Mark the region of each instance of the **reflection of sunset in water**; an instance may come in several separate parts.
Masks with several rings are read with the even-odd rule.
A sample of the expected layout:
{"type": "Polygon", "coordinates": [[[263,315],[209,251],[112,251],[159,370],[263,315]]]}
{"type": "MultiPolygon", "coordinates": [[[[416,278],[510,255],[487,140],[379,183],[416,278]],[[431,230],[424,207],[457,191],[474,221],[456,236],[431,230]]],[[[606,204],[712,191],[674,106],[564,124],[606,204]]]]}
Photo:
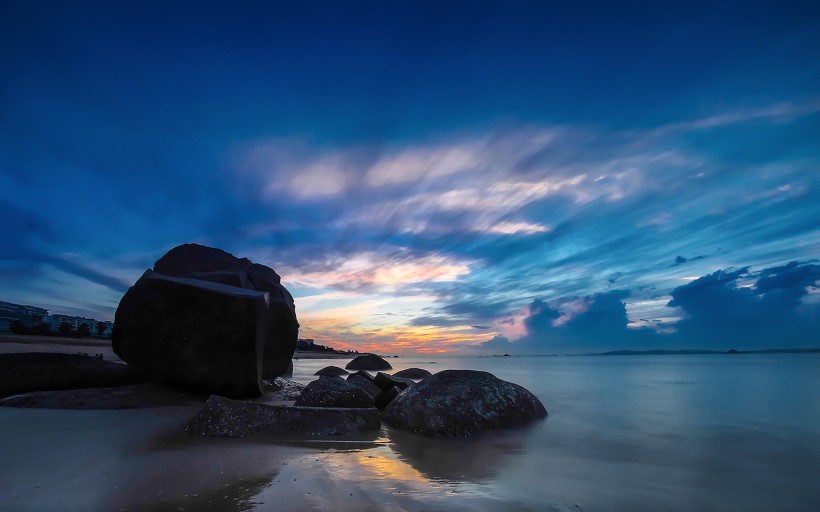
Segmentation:
{"type": "Polygon", "coordinates": [[[430,480],[410,465],[398,459],[388,447],[381,447],[372,449],[350,452],[327,454],[330,455],[326,468],[330,470],[334,477],[350,480],[362,481],[381,480],[406,483],[429,484],[430,480]],[[343,458],[344,464],[332,463],[343,458]]]}

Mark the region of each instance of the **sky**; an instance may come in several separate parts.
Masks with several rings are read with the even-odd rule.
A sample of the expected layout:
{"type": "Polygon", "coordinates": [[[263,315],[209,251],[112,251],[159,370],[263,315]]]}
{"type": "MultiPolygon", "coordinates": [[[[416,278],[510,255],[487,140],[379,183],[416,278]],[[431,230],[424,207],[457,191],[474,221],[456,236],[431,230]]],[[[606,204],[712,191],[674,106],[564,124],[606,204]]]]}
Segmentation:
{"type": "Polygon", "coordinates": [[[36,305],[55,311],[111,321],[123,292],[169,248],[195,241],[274,267],[295,298],[302,336],[336,348],[396,353],[583,353],[620,349],[740,349],[820,347],[820,4],[809,2],[456,2],[52,2],[3,0],[0,10],[0,300],[36,305]]]}

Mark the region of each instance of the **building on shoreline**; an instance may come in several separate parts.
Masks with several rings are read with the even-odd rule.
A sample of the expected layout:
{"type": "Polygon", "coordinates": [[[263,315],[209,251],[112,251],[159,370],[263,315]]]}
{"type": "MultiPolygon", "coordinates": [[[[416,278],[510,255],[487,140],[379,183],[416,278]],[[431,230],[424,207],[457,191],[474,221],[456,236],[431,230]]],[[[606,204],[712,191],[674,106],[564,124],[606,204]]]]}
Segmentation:
{"type": "MultiPolygon", "coordinates": [[[[17,320],[28,330],[43,324],[47,325],[51,332],[59,332],[61,324],[66,323],[74,330],[78,330],[85,323],[93,337],[97,335],[97,320],[83,317],[59,314],[50,314],[47,309],[32,306],[0,301],[0,333],[12,333],[11,324],[17,320]]],[[[113,322],[102,322],[105,324],[104,337],[110,337],[113,327],[113,322]]]]}

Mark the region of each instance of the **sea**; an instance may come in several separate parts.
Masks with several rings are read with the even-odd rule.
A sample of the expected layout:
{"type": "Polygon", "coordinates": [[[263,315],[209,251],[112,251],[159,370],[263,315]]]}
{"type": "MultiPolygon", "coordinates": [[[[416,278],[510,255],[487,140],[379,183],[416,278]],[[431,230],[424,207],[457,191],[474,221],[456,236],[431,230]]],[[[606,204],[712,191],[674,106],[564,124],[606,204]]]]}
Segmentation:
{"type": "MultiPolygon", "coordinates": [[[[820,354],[678,355],[457,357],[429,356],[390,358],[395,371],[407,368],[484,370],[528,388],[545,404],[549,416],[526,427],[489,433],[467,440],[431,439],[385,427],[368,438],[335,441],[186,439],[178,434],[192,411],[172,408],[124,411],[67,411],[0,408],[0,510],[285,510],[498,511],[785,511],[820,512],[820,354]]],[[[292,379],[305,383],[313,380],[315,371],[327,365],[345,366],[346,360],[296,359],[292,379]]]]}

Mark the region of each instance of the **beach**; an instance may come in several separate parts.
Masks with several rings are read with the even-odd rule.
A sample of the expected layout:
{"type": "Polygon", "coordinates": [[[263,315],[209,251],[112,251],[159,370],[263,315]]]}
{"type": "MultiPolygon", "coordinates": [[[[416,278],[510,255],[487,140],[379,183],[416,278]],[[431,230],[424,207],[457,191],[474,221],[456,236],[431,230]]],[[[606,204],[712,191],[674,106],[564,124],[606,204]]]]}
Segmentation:
{"type": "MultiPolygon", "coordinates": [[[[449,367],[485,370],[531,389],[543,402],[551,416],[526,428],[495,432],[467,440],[428,439],[387,427],[368,435],[331,440],[188,438],[182,429],[200,405],[124,410],[60,410],[0,408],[0,449],[4,462],[0,475],[0,509],[10,511],[105,510],[351,510],[431,511],[435,510],[676,511],[807,511],[820,507],[820,492],[814,482],[820,468],[820,398],[811,391],[820,387],[820,358],[816,355],[752,355],[744,356],[660,356],[520,357],[498,358],[423,356],[389,359],[395,370],[416,366],[435,372],[449,367]]],[[[293,379],[306,384],[317,369],[330,364],[345,366],[342,360],[295,359],[293,379]]]]}

